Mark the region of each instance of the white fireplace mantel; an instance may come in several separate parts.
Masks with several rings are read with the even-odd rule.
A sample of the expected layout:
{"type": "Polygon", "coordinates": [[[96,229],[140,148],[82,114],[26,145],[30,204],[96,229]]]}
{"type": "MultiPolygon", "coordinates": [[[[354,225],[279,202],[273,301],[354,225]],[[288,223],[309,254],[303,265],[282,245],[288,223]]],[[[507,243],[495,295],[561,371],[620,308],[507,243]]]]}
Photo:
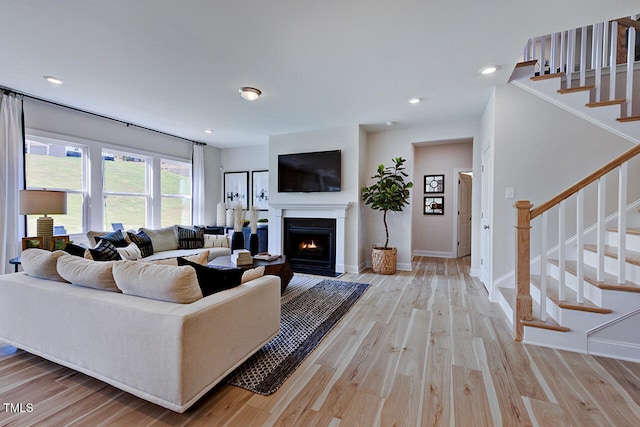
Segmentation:
{"type": "Polygon", "coordinates": [[[325,218],[336,219],[336,272],[345,272],[345,243],[346,227],[345,220],[348,210],[352,203],[348,202],[342,203],[271,203],[270,207],[275,216],[275,220],[269,227],[269,250],[273,253],[283,253],[283,218],[325,218]]]}

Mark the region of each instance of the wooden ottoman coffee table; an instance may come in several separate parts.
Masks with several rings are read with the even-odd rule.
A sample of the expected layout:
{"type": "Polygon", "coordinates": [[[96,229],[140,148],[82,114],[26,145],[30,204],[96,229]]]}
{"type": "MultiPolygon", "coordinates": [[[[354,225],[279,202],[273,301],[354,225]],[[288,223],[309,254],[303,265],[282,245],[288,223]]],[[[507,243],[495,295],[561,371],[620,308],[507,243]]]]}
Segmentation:
{"type": "Polygon", "coordinates": [[[293,272],[291,267],[287,260],[285,255],[281,255],[276,260],[268,261],[254,259],[252,264],[237,266],[231,260],[231,256],[224,256],[218,257],[209,262],[208,265],[214,267],[240,268],[246,270],[260,266],[265,266],[265,275],[274,275],[280,277],[281,281],[281,293],[283,293],[293,276],[293,272]]]}

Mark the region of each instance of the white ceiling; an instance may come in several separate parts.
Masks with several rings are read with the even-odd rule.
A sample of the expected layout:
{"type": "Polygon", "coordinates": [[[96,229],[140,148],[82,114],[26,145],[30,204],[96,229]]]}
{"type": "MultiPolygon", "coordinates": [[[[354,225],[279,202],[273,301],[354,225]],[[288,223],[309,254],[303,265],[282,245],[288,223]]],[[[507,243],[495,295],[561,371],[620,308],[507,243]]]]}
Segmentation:
{"type": "Polygon", "coordinates": [[[459,118],[480,118],[493,86],[506,82],[528,38],[556,31],[640,12],[638,0],[492,0],[488,1],[380,0],[269,0],[107,0],[0,0],[0,86],[219,147],[228,147],[266,143],[269,135],[358,124],[369,130],[383,129],[386,121],[394,121],[399,128],[459,118]],[[255,86],[264,92],[258,102],[247,102],[238,95],[239,86],[255,86]],[[480,76],[478,70],[489,63],[499,65],[499,71],[493,76],[480,76]],[[45,81],[43,75],[59,76],[65,83],[57,88],[45,81]],[[425,99],[421,104],[411,105],[406,101],[413,96],[425,99]],[[208,128],[215,130],[210,136],[203,132],[208,128]]]}

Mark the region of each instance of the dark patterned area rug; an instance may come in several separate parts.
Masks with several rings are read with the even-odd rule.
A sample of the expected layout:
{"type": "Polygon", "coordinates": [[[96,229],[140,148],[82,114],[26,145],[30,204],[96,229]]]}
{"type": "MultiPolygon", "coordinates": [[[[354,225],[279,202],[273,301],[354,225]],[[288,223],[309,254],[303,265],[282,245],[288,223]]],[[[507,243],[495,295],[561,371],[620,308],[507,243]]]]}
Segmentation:
{"type": "Polygon", "coordinates": [[[292,280],[282,297],[281,322],[280,333],[226,378],[227,383],[241,387],[261,395],[268,395],[274,393],[316,347],[324,337],[347,312],[366,290],[370,284],[357,283],[303,276],[297,274],[292,280]]]}

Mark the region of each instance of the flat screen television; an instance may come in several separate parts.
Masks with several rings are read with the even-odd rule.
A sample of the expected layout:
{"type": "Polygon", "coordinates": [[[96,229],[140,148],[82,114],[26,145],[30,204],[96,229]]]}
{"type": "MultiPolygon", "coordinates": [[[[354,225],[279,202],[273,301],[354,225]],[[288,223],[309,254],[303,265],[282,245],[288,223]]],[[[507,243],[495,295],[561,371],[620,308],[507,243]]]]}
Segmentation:
{"type": "Polygon", "coordinates": [[[312,152],[288,154],[283,154],[278,156],[278,192],[337,192],[341,191],[341,150],[334,150],[332,151],[312,152]]]}

